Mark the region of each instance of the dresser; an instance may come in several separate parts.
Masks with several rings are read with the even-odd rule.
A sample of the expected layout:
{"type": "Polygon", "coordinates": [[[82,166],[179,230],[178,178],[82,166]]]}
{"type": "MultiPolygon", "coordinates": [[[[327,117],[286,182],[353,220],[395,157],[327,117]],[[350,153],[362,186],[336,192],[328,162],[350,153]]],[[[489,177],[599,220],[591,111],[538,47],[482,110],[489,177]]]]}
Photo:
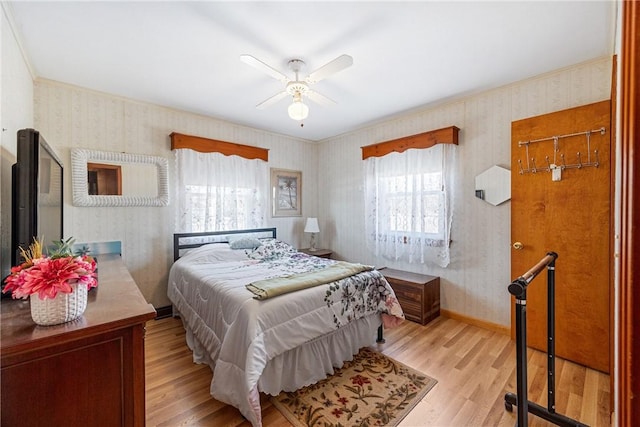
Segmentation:
{"type": "Polygon", "coordinates": [[[383,268],[379,270],[387,280],[393,289],[407,319],[419,323],[423,325],[439,316],[440,312],[440,278],[435,276],[425,275],[387,268],[383,268]]]}
{"type": "Polygon", "coordinates": [[[89,291],[87,307],[83,315],[73,321],[53,326],[38,326],[31,320],[29,300],[1,300],[1,426],[145,426],[144,324],[155,317],[155,310],[143,297],[119,255],[98,256],[98,287],[89,291]]]}

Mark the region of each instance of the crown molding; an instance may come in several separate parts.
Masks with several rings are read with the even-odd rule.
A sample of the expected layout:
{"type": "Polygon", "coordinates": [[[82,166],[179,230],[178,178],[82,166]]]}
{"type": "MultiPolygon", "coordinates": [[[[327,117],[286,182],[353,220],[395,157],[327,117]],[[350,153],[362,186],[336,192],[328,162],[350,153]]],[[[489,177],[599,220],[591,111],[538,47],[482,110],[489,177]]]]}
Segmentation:
{"type": "Polygon", "coordinates": [[[29,55],[24,47],[24,43],[22,42],[22,38],[17,30],[17,25],[15,22],[13,12],[13,8],[10,2],[0,1],[1,8],[9,26],[9,28],[20,51],[24,62],[31,76],[32,80],[36,80],[36,74],[32,65],[29,55]]]}

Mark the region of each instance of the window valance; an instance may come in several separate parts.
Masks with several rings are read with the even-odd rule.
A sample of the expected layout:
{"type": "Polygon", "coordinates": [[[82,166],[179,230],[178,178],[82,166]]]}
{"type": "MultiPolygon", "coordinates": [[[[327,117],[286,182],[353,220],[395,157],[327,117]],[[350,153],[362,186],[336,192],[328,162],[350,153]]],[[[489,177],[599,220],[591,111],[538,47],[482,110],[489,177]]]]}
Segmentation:
{"type": "Polygon", "coordinates": [[[255,159],[259,159],[268,162],[268,149],[228,142],[218,140],[172,132],[170,135],[171,139],[171,150],[182,149],[189,149],[200,152],[207,153],[217,152],[227,156],[236,155],[250,160],[255,159]]]}
{"type": "Polygon", "coordinates": [[[418,149],[423,148],[429,148],[440,143],[445,143],[458,145],[458,137],[459,129],[455,125],[450,127],[439,129],[384,142],[362,147],[362,158],[365,160],[370,157],[381,157],[392,152],[396,152],[401,153],[408,149],[414,148],[418,149]]]}

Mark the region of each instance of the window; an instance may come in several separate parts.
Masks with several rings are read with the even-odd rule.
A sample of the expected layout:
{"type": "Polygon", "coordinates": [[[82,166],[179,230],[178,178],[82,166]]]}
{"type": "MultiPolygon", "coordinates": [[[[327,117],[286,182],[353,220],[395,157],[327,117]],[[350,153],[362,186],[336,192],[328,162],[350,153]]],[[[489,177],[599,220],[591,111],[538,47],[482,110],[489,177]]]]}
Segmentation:
{"type": "Polygon", "coordinates": [[[263,225],[253,225],[254,207],[257,194],[255,188],[235,188],[220,186],[209,187],[201,185],[186,185],[185,190],[185,198],[186,203],[184,223],[191,232],[198,232],[214,230],[224,230],[254,228],[260,227],[263,225]]]}
{"type": "Polygon", "coordinates": [[[176,196],[178,213],[176,230],[183,232],[190,232],[258,228],[263,227],[267,210],[268,176],[267,162],[258,159],[248,160],[235,155],[229,156],[218,153],[201,153],[187,149],[177,149],[176,153],[177,175],[176,196]]]}
{"type": "Polygon", "coordinates": [[[452,210],[450,205],[454,160],[455,146],[450,144],[439,144],[427,149],[411,149],[401,153],[393,153],[380,157],[371,157],[365,160],[365,200],[367,241],[370,248],[379,256],[394,260],[402,260],[410,262],[431,263],[444,267],[449,264],[449,244],[452,210]]]}
{"type": "Polygon", "coordinates": [[[387,196],[385,201],[389,209],[387,229],[391,231],[406,234],[407,238],[411,236],[418,237],[422,234],[434,239],[444,239],[444,226],[444,194],[442,186],[442,175],[439,171],[431,173],[414,174],[380,178],[380,185],[387,196]],[[410,202],[415,199],[415,205],[410,202]]]}

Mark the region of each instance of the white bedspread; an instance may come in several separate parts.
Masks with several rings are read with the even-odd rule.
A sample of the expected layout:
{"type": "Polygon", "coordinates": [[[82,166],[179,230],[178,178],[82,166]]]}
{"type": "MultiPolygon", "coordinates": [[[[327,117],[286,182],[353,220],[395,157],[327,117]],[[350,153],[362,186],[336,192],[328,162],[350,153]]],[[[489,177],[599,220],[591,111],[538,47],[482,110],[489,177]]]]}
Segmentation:
{"type": "Polygon", "coordinates": [[[258,251],[245,250],[221,252],[219,243],[195,249],[174,263],[169,276],[168,295],[194,336],[206,349],[206,358],[215,363],[211,392],[216,399],[237,407],[254,426],[261,426],[261,413],[257,383],[263,370],[269,360],[289,350],[336,330],[352,321],[376,313],[384,313],[383,318],[386,327],[393,327],[405,318],[391,288],[379,271],[367,271],[337,282],[298,291],[261,301],[253,298],[253,294],[244,287],[251,282],[267,278],[284,276],[323,268],[335,261],[312,257],[296,252],[262,250],[258,251]]]}

